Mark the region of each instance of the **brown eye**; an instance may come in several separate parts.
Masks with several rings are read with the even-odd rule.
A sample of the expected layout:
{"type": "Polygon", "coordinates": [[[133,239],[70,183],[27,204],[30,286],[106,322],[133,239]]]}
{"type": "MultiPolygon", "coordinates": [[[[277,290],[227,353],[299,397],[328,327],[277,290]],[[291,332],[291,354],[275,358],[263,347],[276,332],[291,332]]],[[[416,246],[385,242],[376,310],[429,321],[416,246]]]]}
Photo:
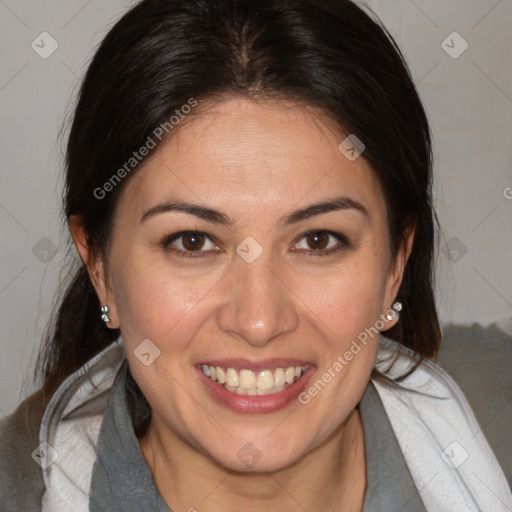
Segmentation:
{"type": "Polygon", "coordinates": [[[215,249],[215,245],[210,237],[204,233],[195,231],[186,231],[167,236],[161,242],[162,247],[179,255],[188,256],[205,256],[210,253],[215,249]]]}
{"type": "Polygon", "coordinates": [[[306,238],[308,244],[310,248],[320,250],[324,250],[327,246],[329,242],[329,235],[324,232],[318,232],[309,234],[306,238]]]}
{"type": "Polygon", "coordinates": [[[301,241],[297,244],[296,248],[303,250],[306,255],[327,256],[343,249],[347,249],[352,247],[350,242],[346,236],[340,233],[328,231],[312,231],[302,235],[301,241]]]}
{"type": "Polygon", "coordinates": [[[204,245],[206,238],[202,233],[194,232],[190,233],[182,236],[182,244],[185,250],[190,251],[200,250],[204,245]]]}

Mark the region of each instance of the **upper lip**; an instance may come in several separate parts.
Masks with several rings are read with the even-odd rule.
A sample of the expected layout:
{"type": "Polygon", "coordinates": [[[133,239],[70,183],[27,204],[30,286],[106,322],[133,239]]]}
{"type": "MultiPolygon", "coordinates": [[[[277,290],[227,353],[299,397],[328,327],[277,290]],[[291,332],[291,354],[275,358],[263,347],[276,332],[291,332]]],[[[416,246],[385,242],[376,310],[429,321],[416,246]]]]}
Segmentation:
{"type": "Polygon", "coordinates": [[[270,369],[307,366],[314,366],[311,362],[297,359],[285,358],[270,358],[257,361],[253,361],[243,358],[227,358],[225,359],[208,360],[198,363],[199,366],[205,365],[224,368],[245,369],[256,371],[260,371],[270,369]]]}

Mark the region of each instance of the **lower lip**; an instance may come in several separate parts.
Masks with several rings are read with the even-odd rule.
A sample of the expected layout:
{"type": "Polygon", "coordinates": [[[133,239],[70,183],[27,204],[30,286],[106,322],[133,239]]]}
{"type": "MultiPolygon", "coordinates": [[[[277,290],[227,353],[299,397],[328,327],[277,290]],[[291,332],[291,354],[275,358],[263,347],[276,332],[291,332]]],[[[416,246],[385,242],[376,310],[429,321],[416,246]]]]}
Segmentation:
{"type": "Polygon", "coordinates": [[[268,395],[239,395],[226,389],[221,385],[215,383],[203,373],[201,366],[196,368],[200,378],[205,385],[209,393],[216,402],[238,413],[261,414],[274,412],[282,409],[294,401],[306,386],[308,380],[315,370],[311,365],[301,378],[282,391],[268,395]]]}

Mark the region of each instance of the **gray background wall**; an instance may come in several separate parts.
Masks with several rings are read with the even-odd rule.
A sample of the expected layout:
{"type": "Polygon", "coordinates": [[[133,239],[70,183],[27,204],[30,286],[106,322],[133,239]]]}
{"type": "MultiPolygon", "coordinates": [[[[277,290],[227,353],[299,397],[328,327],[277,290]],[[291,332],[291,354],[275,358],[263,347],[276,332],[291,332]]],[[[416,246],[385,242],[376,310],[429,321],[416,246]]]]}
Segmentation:
{"type": "MultiPolygon", "coordinates": [[[[376,0],[367,2],[377,13],[396,39],[408,62],[428,114],[434,136],[436,184],[435,189],[436,206],[443,229],[443,238],[438,265],[438,303],[442,322],[487,324],[499,320],[504,328],[512,331],[512,151],[511,136],[512,114],[512,30],[512,2],[508,0],[376,0]]],[[[67,236],[60,218],[61,175],[65,134],[59,139],[59,130],[72,108],[79,82],[95,49],[108,29],[133,2],[118,0],[50,0],[43,2],[31,0],[0,0],[1,57],[0,82],[0,142],[2,154],[0,173],[0,229],[2,236],[0,247],[0,414],[8,413],[40,384],[32,382],[31,376],[44,327],[49,316],[66,248],[67,236]]]]}

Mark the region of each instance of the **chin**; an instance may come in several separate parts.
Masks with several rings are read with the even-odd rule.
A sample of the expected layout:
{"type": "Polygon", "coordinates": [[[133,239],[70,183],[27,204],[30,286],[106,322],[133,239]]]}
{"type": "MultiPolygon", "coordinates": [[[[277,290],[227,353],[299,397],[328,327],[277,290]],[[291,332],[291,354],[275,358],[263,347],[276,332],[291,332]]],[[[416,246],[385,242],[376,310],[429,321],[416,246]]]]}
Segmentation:
{"type": "Polygon", "coordinates": [[[222,453],[213,453],[209,450],[208,454],[217,464],[231,471],[242,473],[261,473],[274,472],[288,468],[297,462],[304,454],[299,449],[293,450],[289,445],[285,446],[282,442],[277,446],[273,443],[268,443],[263,447],[259,444],[248,441],[241,444],[237,443],[230,447],[226,447],[222,453]],[[282,453],[277,448],[287,448],[282,453]]]}

